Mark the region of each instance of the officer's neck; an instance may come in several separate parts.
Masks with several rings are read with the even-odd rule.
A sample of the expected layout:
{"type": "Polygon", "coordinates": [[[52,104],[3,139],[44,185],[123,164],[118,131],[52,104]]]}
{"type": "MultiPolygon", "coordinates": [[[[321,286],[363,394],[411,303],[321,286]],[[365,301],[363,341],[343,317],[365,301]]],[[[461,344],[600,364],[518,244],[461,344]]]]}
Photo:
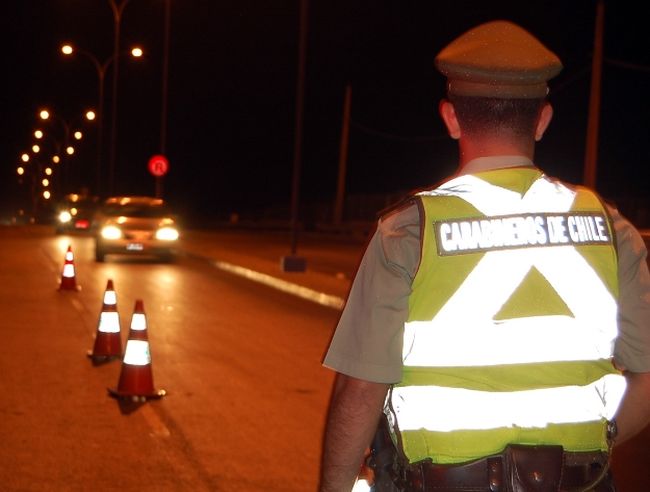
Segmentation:
{"type": "Polygon", "coordinates": [[[460,164],[461,168],[469,162],[475,159],[483,157],[502,156],[520,156],[525,157],[532,161],[534,156],[534,139],[524,139],[470,138],[462,135],[459,140],[460,164]]]}

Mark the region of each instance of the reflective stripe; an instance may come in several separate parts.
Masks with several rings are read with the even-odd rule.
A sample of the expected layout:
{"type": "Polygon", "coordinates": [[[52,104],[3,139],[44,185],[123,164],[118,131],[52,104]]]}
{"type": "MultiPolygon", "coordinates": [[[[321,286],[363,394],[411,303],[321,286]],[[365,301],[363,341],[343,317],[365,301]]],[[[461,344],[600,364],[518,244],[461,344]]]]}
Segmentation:
{"type": "Polygon", "coordinates": [[[430,386],[418,386],[394,387],[392,391],[392,406],[402,431],[424,429],[432,431],[449,431],[467,429],[490,429],[504,427],[544,427],[551,424],[597,421],[603,418],[612,419],[625,389],[624,379],[617,375],[607,375],[592,384],[580,387],[572,386],[513,392],[490,392],[430,386]],[[432,402],[444,402],[444,404],[432,404],[432,402]]]}
{"type": "Polygon", "coordinates": [[[463,175],[447,182],[437,189],[421,192],[420,195],[439,196],[458,196],[488,216],[527,213],[555,212],[560,213],[569,211],[573,203],[576,193],[565,187],[544,179],[539,179],[533,183],[524,196],[517,192],[493,185],[484,180],[472,175],[463,175]]]}
{"type": "Polygon", "coordinates": [[[98,331],[106,333],[120,333],[120,327],[119,316],[117,312],[111,311],[106,312],[101,312],[100,317],[98,331]]]}
{"type": "Polygon", "coordinates": [[[611,357],[607,347],[611,346],[616,335],[615,329],[606,329],[605,325],[590,327],[581,325],[575,326],[570,318],[563,316],[545,316],[539,317],[510,320],[500,325],[457,324],[450,330],[431,329],[431,322],[411,322],[405,327],[404,366],[481,366],[551,361],[588,360],[611,357]],[[454,346],[462,346],[463,351],[453,350],[454,346]],[[591,343],[583,343],[587,339],[592,339],[591,343]],[[472,344],[467,343],[468,338],[472,340],[472,344]]]}
{"type": "Polygon", "coordinates": [[[131,326],[131,330],[140,331],[146,330],[147,326],[146,317],[144,313],[135,313],[132,315],[131,326]]]}
{"type": "Polygon", "coordinates": [[[123,362],[125,364],[143,366],[151,363],[151,359],[148,341],[128,339],[123,362]]]}
{"type": "Polygon", "coordinates": [[[107,305],[116,305],[116,295],[115,291],[110,290],[106,290],[104,296],[103,303],[107,305]]]}
{"type": "Polygon", "coordinates": [[[75,277],[75,272],[74,265],[72,264],[65,264],[63,269],[62,276],[68,278],[70,278],[75,277]]]}

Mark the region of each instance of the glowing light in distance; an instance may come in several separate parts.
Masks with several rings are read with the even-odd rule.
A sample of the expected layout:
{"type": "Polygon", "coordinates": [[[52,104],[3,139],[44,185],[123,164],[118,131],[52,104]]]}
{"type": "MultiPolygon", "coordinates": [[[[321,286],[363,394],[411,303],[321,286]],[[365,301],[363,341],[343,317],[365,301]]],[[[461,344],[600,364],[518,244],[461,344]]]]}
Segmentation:
{"type": "Polygon", "coordinates": [[[114,240],[122,238],[122,231],[118,227],[109,225],[102,228],[101,232],[101,236],[105,239],[114,240]]]}
{"type": "Polygon", "coordinates": [[[60,222],[62,223],[66,223],[70,221],[72,217],[70,213],[67,211],[62,211],[59,215],[58,217],[60,222]]]}
{"type": "Polygon", "coordinates": [[[164,227],[157,230],[155,236],[157,240],[173,241],[177,240],[179,236],[179,231],[172,227],[164,227]]]}

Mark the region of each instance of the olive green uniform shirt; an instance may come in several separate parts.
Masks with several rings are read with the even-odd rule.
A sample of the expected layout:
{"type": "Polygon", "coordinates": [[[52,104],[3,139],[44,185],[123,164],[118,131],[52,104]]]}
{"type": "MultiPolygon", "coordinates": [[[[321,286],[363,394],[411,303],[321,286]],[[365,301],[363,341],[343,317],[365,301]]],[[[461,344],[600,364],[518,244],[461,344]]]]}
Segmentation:
{"type": "MultiPolygon", "coordinates": [[[[368,245],[354,280],[344,309],[324,361],[325,366],[352,377],[380,383],[396,383],[401,380],[403,327],[408,315],[408,301],[413,280],[420,262],[420,222],[419,209],[413,202],[381,218],[368,245]]],[[[619,261],[618,271],[619,283],[619,333],[615,347],[615,359],[618,366],[634,372],[650,372],[650,276],[646,259],[646,247],[638,231],[616,209],[607,206],[614,223],[619,261]]],[[[461,171],[466,174],[497,168],[532,165],[530,159],[514,156],[481,158],[471,161],[461,171]]]]}

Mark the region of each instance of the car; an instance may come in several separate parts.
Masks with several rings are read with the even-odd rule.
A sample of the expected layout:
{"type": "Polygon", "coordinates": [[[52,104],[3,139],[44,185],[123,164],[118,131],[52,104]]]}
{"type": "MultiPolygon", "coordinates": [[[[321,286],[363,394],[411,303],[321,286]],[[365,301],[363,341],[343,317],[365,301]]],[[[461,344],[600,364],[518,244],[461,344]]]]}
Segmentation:
{"type": "Polygon", "coordinates": [[[96,226],[95,237],[95,258],[97,262],[104,262],[107,255],[132,255],[157,257],[165,261],[170,261],[174,258],[175,248],[180,236],[177,219],[163,199],[149,196],[114,196],[106,199],[98,210],[95,219],[96,226]]]}
{"type": "Polygon", "coordinates": [[[56,207],[55,216],[55,233],[60,234],[75,232],[91,232],[93,224],[93,218],[99,204],[99,198],[95,196],[82,193],[71,193],[66,195],[56,207]]]}

